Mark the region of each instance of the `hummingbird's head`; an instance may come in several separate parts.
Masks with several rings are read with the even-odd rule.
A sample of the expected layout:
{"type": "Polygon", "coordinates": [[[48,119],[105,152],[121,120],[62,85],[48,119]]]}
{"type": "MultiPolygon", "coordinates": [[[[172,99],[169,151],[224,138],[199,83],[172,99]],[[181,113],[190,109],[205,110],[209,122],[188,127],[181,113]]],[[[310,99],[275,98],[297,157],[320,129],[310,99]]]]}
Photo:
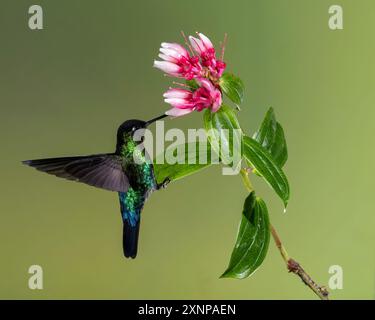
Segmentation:
{"type": "Polygon", "coordinates": [[[132,134],[139,129],[146,128],[147,126],[147,122],[141,120],[131,119],[133,120],[128,120],[124,122],[119,126],[118,131],[118,135],[122,135],[127,133],[132,134]]]}
{"type": "MultiPolygon", "coordinates": [[[[148,121],[137,120],[137,119],[128,120],[122,123],[119,127],[117,133],[117,149],[123,144],[126,138],[133,138],[135,133],[139,134],[139,130],[141,130],[147,128],[149,124],[168,116],[164,114],[160,116],[152,119],[148,121]]],[[[140,134],[142,135],[142,131],[140,134]]]]}
{"type": "Polygon", "coordinates": [[[134,134],[139,131],[137,130],[143,129],[147,127],[147,122],[141,120],[133,119],[132,120],[128,120],[122,123],[119,127],[117,133],[117,145],[120,146],[123,144],[126,139],[128,139],[133,138],[134,134]]]}

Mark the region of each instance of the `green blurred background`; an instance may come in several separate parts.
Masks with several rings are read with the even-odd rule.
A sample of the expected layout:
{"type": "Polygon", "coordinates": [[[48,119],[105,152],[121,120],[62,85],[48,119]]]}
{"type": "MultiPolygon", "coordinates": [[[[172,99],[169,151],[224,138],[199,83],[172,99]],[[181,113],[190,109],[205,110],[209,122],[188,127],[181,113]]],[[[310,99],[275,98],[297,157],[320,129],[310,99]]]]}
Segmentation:
{"type": "MultiPolygon", "coordinates": [[[[181,41],[180,30],[190,34],[198,30],[206,34],[217,44],[227,31],[229,38],[226,54],[228,70],[240,75],[246,85],[246,96],[240,116],[243,128],[250,133],[256,129],[269,106],[273,106],[285,130],[289,148],[289,160],[285,168],[292,190],[288,211],[284,215],[281,202],[260,179],[253,180],[259,193],[268,203],[272,222],[277,228],[288,250],[319,283],[328,285],[328,267],[339,264],[344,269],[344,289],[332,291],[333,299],[373,299],[375,292],[374,226],[375,218],[373,166],[375,153],[371,146],[375,134],[374,45],[375,4],[372,0],[196,1],[51,1],[1,0],[0,23],[0,134],[1,144],[0,215],[0,298],[32,298],[201,299],[315,299],[314,295],[295,276],[288,273],[273,243],[262,267],[254,276],[245,280],[218,279],[229,261],[246,192],[238,177],[222,176],[217,166],[172,184],[166,190],[153,194],[144,208],[140,239],[140,251],[136,261],[125,260],[122,255],[122,226],[116,194],[55,178],[21,165],[20,161],[25,159],[110,152],[114,149],[116,127],[127,118],[147,119],[167,110],[161,95],[171,82],[151,66],[162,41],[181,41]],[[344,8],[344,31],[333,31],[328,28],[328,7],[338,3],[344,8]],[[44,30],[34,32],[28,28],[28,7],[37,3],[44,9],[44,30]],[[28,289],[28,267],[34,264],[42,265],[44,272],[44,290],[28,289]]],[[[202,114],[194,114],[168,122],[167,127],[195,128],[202,126],[202,114]]]]}

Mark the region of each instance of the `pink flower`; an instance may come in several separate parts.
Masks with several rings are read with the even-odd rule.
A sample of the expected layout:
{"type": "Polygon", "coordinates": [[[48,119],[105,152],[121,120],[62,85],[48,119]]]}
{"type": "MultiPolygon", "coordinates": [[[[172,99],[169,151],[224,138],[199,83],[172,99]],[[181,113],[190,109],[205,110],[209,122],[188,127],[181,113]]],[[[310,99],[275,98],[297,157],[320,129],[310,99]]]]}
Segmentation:
{"type": "MultiPolygon", "coordinates": [[[[206,67],[214,78],[220,78],[223,73],[226,67],[226,65],[224,61],[216,59],[216,54],[215,49],[212,43],[208,37],[201,33],[197,33],[200,39],[190,36],[189,38],[191,45],[196,53],[200,56],[202,63],[203,67],[206,67]]],[[[224,46],[222,54],[223,56],[224,50],[224,46]]]]}
{"type": "Polygon", "coordinates": [[[154,66],[169,75],[177,77],[181,77],[190,80],[192,79],[202,72],[202,67],[199,62],[199,57],[191,57],[186,49],[182,46],[178,44],[174,43],[162,43],[161,45],[159,57],[165,61],[154,61],[154,66]]]}
{"type": "Polygon", "coordinates": [[[200,111],[204,109],[205,108],[211,108],[212,112],[216,112],[220,107],[222,103],[222,95],[220,90],[214,86],[210,80],[206,79],[200,79],[196,81],[202,86],[194,92],[199,98],[197,101],[197,110],[200,111]]]}
{"type": "Polygon", "coordinates": [[[193,92],[189,90],[183,89],[172,88],[164,94],[165,102],[170,104],[173,108],[166,112],[166,114],[174,117],[185,115],[194,111],[202,111],[203,109],[210,108],[214,113],[220,108],[222,101],[222,96],[220,90],[213,86],[210,80],[204,79],[200,79],[196,81],[202,86],[193,92]]]}
{"type": "Polygon", "coordinates": [[[216,59],[216,54],[214,46],[208,37],[201,33],[197,33],[199,38],[189,37],[190,43],[182,32],[182,34],[189,51],[179,44],[175,43],[162,43],[160,50],[159,57],[163,61],[154,61],[154,66],[169,75],[190,80],[194,79],[199,87],[189,90],[172,88],[164,94],[164,101],[173,107],[165,113],[168,115],[178,117],[195,111],[201,111],[204,109],[211,109],[213,113],[220,109],[222,102],[222,94],[219,87],[219,79],[222,75],[227,65],[223,61],[226,38],[226,35],[222,47],[220,60],[216,59]]]}
{"type": "Polygon", "coordinates": [[[200,55],[202,55],[208,52],[214,53],[216,51],[215,50],[212,43],[209,39],[209,38],[202,34],[203,33],[198,33],[198,37],[199,35],[200,39],[195,38],[191,36],[189,36],[189,38],[191,45],[196,52],[200,55]]]}

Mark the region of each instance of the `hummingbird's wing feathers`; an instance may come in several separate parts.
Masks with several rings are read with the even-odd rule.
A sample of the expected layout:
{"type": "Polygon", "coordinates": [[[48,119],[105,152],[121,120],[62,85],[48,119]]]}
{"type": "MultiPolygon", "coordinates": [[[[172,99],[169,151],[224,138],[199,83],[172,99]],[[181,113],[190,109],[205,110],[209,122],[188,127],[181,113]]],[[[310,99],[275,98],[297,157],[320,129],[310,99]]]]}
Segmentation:
{"type": "Polygon", "coordinates": [[[36,160],[29,160],[23,161],[23,164],[25,164],[35,168],[40,171],[55,175],[59,177],[71,180],[76,180],[74,179],[76,178],[69,174],[65,171],[64,172],[64,168],[68,163],[78,159],[79,157],[65,157],[61,158],[40,159],[36,160]]]}
{"type": "Polygon", "coordinates": [[[100,154],[100,155],[69,157],[32,160],[23,161],[23,163],[44,172],[66,179],[84,183],[96,187],[112,191],[125,192],[129,189],[129,182],[128,178],[124,172],[122,166],[122,160],[120,156],[113,154],[100,154]]]}

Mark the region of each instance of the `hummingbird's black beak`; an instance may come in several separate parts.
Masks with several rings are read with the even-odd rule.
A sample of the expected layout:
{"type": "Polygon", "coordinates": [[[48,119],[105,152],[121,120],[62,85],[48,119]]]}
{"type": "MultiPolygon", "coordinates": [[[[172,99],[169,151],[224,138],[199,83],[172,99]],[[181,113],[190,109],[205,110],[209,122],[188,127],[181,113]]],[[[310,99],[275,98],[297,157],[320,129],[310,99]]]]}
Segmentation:
{"type": "Polygon", "coordinates": [[[168,116],[169,115],[164,114],[162,115],[157,117],[150,120],[146,122],[146,127],[153,123],[153,122],[157,122],[156,121],[164,118],[168,116]]]}

